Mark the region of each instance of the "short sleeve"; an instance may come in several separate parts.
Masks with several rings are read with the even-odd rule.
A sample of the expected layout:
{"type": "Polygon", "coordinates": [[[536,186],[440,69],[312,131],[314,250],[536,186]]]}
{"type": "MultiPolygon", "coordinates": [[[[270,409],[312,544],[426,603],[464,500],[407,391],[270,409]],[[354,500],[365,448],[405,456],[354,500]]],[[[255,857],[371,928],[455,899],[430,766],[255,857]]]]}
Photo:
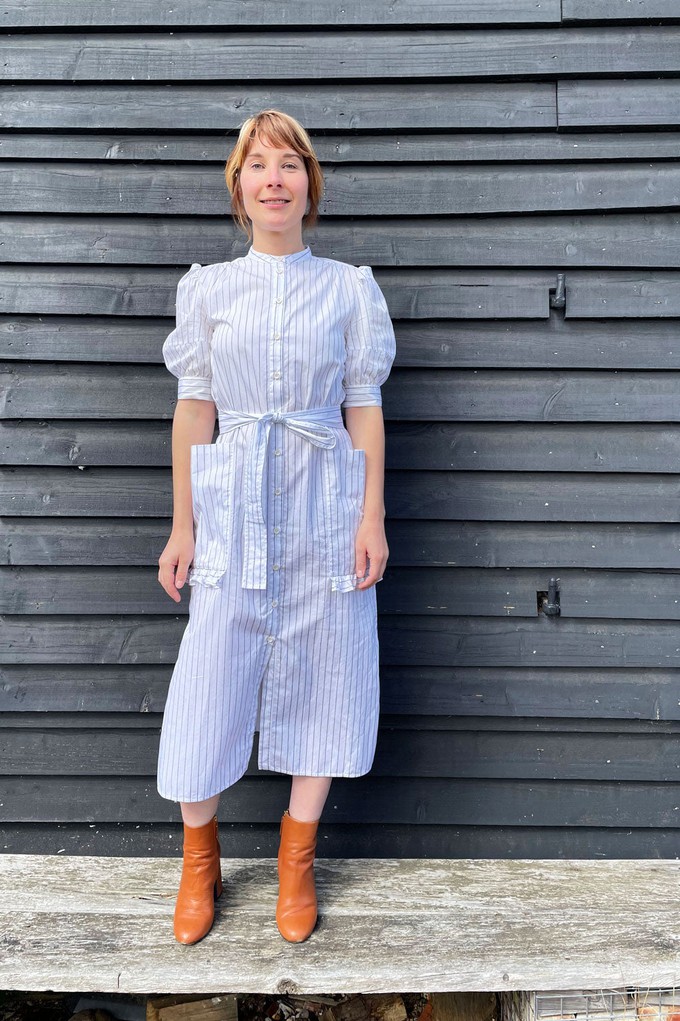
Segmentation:
{"type": "Polygon", "coordinates": [[[342,408],[375,405],[382,406],[381,386],[388,377],[396,352],[396,339],[386,300],[372,273],[370,266],[353,267],[355,276],[354,286],[355,300],[354,308],[345,328],[346,363],[342,385],[345,392],[345,398],[341,405],[342,408]]]}
{"type": "Polygon", "coordinates": [[[212,372],[210,350],[211,329],[206,312],[204,296],[200,283],[200,264],[193,264],[190,270],[179,280],[176,298],[176,326],[163,343],[162,353],[167,369],[178,378],[178,399],[190,399],[211,400],[212,372]]]}

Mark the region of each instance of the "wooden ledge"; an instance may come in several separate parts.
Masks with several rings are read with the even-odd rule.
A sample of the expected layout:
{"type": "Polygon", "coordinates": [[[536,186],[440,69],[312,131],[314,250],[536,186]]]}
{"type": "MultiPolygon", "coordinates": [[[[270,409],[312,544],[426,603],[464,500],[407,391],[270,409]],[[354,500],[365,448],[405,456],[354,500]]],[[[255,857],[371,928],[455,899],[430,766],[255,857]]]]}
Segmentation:
{"type": "Polygon", "coordinates": [[[172,917],[181,868],[180,858],[120,858],[7,854],[0,857],[0,988],[8,989],[150,993],[347,993],[589,989],[680,986],[680,862],[667,860],[524,860],[316,859],[319,917],[317,929],[304,944],[290,945],[279,936],[274,919],[277,890],[276,859],[222,859],[225,886],[211,933],[195,946],[182,946],[173,939],[172,917]]]}

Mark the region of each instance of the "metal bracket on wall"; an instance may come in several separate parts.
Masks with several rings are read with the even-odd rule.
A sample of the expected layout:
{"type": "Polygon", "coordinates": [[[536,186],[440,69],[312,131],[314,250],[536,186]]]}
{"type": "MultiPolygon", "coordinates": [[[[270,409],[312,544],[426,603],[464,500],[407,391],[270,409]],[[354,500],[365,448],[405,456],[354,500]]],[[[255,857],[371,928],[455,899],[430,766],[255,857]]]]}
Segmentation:
{"type": "Polygon", "coordinates": [[[556,616],[560,615],[561,611],[559,599],[559,591],[557,587],[557,578],[550,578],[548,592],[542,591],[537,591],[538,603],[538,613],[542,612],[548,616],[556,616]]]}
{"type": "Polygon", "coordinates": [[[550,307],[564,309],[566,305],[566,292],[565,273],[557,273],[556,280],[556,286],[553,294],[551,289],[550,307]]]}

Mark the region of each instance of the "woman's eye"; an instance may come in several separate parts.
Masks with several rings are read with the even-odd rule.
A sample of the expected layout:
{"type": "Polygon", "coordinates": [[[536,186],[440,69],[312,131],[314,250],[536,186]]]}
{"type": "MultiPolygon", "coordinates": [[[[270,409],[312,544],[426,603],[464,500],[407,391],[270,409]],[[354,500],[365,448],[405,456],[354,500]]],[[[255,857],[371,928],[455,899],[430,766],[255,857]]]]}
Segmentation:
{"type": "MultiPolygon", "coordinates": [[[[288,163],[283,165],[286,167],[290,167],[294,169],[298,169],[298,165],[295,163],[288,163]]],[[[263,166],[260,162],[250,164],[251,169],[263,166]]]]}

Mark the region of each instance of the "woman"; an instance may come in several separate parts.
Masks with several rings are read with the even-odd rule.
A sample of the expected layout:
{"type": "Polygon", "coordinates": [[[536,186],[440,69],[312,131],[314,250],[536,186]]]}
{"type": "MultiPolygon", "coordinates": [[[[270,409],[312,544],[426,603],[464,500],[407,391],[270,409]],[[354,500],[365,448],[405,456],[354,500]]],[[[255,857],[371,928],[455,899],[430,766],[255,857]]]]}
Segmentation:
{"type": "Polygon", "coordinates": [[[210,930],[222,885],[216,812],[221,791],[235,783],[247,770],[255,729],[259,731],[258,768],[292,775],[290,802],[281,819],[276,920],[281,935],[291,943],[306,940],[317,922],[317,903],[313,870],[318,823],[334,776],[351,777],[367,774],[374,759],[379,711],[378,643],[375,583],[382,579],[389,553],[384,528],[384,429],[380,390],[395,357],[395,337],[387,306],[370,268],[314,256],[302,238],[302,227],[315,224],[324,177],[306,131],[292,116],[268,109],[245,121],[224,170],[235,220],[253,242],[246,255],[225,263],[192,267],[177,285],[177,326],[162,346],[165,364],[179,380],[172,438],[174,514],[171,536],[159,560],[159,582],[176,603],[186,579],[192,587],[189,616],[168,692],[160,738],[157,786],[162,797],[180,802],[184,828],[183,868],[174,916],[174,933],[180,943],[195,943],[210,930]],[[217,416],[220,437],[211,443],[217,416]]]}

